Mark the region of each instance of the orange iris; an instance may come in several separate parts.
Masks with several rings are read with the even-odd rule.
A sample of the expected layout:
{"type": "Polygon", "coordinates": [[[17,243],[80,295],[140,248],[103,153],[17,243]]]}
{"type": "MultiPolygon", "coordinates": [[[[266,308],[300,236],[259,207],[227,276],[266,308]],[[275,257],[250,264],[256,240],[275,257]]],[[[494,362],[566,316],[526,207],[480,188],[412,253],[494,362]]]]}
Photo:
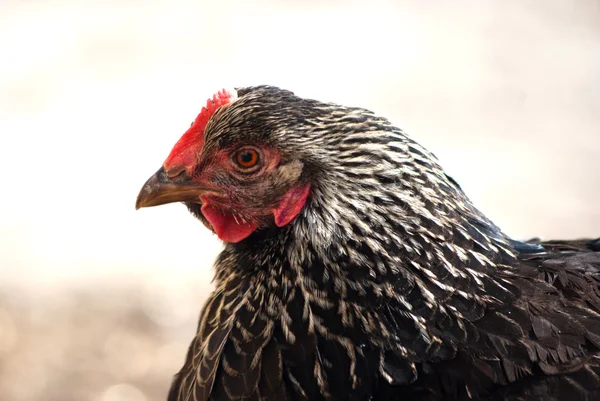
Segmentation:
{"type": "Polygon", "coordinates": [[[259,155],[257,151],[253,149],[242,149],[236,153],[235,158],[236,162],[240,167],[245,168],[250,168],[256,166],[259,160],[259,155]]]}

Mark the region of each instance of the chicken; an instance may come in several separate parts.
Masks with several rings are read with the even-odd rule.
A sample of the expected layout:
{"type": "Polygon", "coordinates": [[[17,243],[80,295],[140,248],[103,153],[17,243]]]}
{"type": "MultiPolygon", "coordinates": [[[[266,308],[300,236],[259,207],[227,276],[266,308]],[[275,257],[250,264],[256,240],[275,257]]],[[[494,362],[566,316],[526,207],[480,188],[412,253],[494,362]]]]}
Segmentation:
{"type": "Polygon", "coordinates": [[[215,265],[215,287],[204,308],[184,365],[172,384],[168,401],[197,400],[378,400],[600,400],[600,240],[520,242],[510,238],[472,205],[457,183],[444,172],[435,157],[388,121],[366,110],[300,98],[292,93],[269,85],[217,92],[175,146],[161,168],[142,187],[135,208],[181,202],[225,243],[215,265]]]}

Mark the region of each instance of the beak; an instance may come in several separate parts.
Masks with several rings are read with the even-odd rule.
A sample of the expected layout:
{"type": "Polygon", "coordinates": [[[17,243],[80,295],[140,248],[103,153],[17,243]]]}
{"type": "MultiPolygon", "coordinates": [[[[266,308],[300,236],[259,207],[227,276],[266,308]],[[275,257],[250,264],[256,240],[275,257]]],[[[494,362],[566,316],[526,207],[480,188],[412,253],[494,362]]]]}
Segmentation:
{"type": "Polygon", "coordinates": [[[136,201],[136,210],[141,208],[161,205],[176,202],[184,202],[191,201],[199,203],[201,195],[209,191],[215,192],[214,188],[210,188],[207,186],[200,184],[186,182],[176,183],[168,177],[162,166],[155,174],[148,179],[140,191],[136,201]]]}

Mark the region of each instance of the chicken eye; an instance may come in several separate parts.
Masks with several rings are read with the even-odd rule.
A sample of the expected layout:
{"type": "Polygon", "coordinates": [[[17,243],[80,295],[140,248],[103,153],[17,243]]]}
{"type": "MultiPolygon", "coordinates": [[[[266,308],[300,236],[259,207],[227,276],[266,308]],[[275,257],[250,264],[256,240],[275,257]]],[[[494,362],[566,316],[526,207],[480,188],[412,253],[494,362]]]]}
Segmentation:
{"type": "Polygon", "coordinates": [[[257,150],[249,148],[238,150],[235,154],[234,159],[237,165],[243,169],[247,170],[252,168],[258,165],[260,158],[259,152],[257,150]]]}

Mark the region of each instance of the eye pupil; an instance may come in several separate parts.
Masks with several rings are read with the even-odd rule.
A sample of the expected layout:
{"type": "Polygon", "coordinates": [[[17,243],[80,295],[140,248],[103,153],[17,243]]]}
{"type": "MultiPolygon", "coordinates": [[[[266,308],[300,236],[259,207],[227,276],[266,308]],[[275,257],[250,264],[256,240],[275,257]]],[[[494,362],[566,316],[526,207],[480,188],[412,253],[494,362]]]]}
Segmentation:
{"type": "Polygon", "coordinates": [[[255,156],[252,151],[245,151],[241,153],[240,158],[240,159],[243,164],[251,164],[255,156]]]}

